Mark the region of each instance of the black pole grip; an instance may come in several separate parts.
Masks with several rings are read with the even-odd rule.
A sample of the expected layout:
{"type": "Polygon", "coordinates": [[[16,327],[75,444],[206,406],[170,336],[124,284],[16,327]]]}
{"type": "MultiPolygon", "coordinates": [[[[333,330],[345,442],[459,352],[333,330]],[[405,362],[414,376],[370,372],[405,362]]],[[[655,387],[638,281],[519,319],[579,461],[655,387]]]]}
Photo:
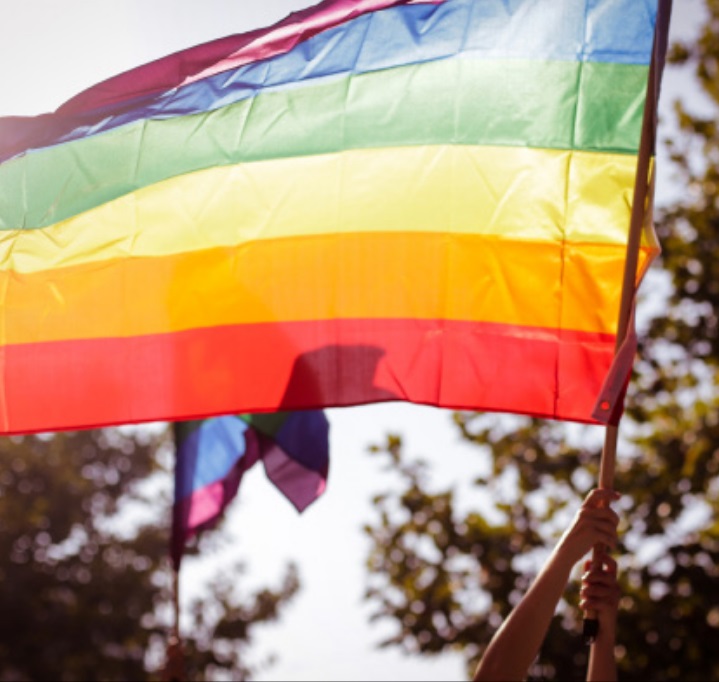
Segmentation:
{"type": "Polygon", "coordinates": [[[599,629],[599,623],[597,619],[587,618],[583,620],[583,638],[584,644],[588,646],[595,642],[599,629]]]}

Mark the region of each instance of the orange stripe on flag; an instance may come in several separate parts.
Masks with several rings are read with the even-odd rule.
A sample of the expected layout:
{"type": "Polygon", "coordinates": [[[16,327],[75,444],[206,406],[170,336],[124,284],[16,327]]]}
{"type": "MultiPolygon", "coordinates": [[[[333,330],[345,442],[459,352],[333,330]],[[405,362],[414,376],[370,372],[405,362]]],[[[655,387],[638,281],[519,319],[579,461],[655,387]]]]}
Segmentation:
{"type": "Polygon", "coordinates": [[[512,241],[474,235],[420,234],[354,234],[253,242],[236,249],[220,248],[156,258],[119,259],[29,274],[0,272],[0,285],[5,301],[2,331],[4,344],[155,334],[220,325],[343,318],[405,318],[462,320],[607,333],[615,332],[624,247],[512,241]]]}

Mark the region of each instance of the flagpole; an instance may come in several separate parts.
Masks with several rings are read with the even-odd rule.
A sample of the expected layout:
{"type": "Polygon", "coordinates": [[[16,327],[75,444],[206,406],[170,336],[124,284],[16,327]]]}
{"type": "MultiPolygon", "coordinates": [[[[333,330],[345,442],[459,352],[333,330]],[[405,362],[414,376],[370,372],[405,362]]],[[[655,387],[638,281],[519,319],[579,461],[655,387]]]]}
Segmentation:
{"type": "MultiPolygon", "coordinates": [[[[615,349],[615,357],[629,332],[630,322],[635,304],[636,277],[642,230],[646,216],[651,183],[650,178],[652,172],[651,161],[654,151],[657,127],[657,110],[659,90],[658,74],[662,69],[656,62],[665,55],[672,0],[659,0],[654,43],[648,78],[636,175],[624,271],[615,349]]],[[[599,489],[612,489],[614,480],[619,420],[617,417],[616,424],[607,424],[604,443],[600,460],[599,489]]],[[[593,644],[599,631],[595,612],[586,612],[583,627],[583,638],[586,644],[593,644]]],[[[596,563],[600,562],[605,549],[603,545],[599,544],[594,547],[592,561],[596,563]]]]}
{"type": "MultiPolygon", "coordinates": [[[[175,512],[173,504],[170,555],[172,571],[172,599],[173,619],[166,649],[166,657],[163,678],[164,682],[179,682],[185,678],[185,665],[180,628],[180,561],[181,555],[176,555],[177,548],[175,544],[176,523],[175,512]]],[[[175,422],[170,427],[170,434],[175,450],[175,467],[177,467],[177,445],[178,441],[175,422]]]]}
{"type": "Polygon", "coordinates": [[[172,597],[174,614],[173,615],[173,622],[166,649],[166,655],[165,666],[163,672],[163,678],[164,682],[180,682],[185,679],[184,655],[180,633],[180,613],[179,590],[179,568],[173,566],[173,574],[172,597]]]}
{"type": "Polygon", "coordinates": [[[173,608],[174,612],[173,617],[174,617],[172,630],[172,634],[176,642],[180,642],[180,607],[179,584],[179,570],[177,567],[173,567],[173,608]]]}

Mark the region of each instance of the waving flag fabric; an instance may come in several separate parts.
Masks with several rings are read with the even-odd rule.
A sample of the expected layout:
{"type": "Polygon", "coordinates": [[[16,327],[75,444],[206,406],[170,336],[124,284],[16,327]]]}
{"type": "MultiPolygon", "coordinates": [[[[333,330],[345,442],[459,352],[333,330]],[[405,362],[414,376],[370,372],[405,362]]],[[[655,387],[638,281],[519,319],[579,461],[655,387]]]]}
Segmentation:
{"type": "MultiPolygon", "coordinates": [[[[162,419],[190,419],[220,414],[315,408],[391,400],[587,421],[612,361],[628,227],[657,0],[446,0],[442,1],[332,0],[287,18],[275,27],[198,46],[128,72],[85,91],[48,116],[0,119],[0,279],[3,309],[0,432],[21,432],[162,419]]],[[[640,276],[657,248],[648,231],[640,255],[640,276]]]]}
{"type": "Polygon", "coordinates": [[[187,539],[200,530],[213,526],[236,494],[244,473],[259,460],[263,462],[268,477],[300,513],[325,491],[329,466],[329,424],[322,410],[260,415],[223,416],[204,420],[174,423],[176,453],[175,484],[171,554],[174,566],[178,570],[187,539]]]}

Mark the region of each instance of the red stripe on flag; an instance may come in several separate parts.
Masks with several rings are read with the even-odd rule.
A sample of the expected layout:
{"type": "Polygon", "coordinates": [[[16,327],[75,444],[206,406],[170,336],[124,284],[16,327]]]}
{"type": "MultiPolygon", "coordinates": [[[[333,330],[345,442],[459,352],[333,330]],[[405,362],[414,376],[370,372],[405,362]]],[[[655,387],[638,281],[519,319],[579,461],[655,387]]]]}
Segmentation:
{"type": "Polygon", "coordinates": [[[449,408],[515,412],[542,417],[592,422],[592,409],[612,360],[615,339],[611,335],[471,322],[400,319],[346,320],[256,324],[198,329],[172,334],[123,338],[94,339],[4,346],[0,354],[0,428],[4,434],[82,428],[105,424],[197,418],[219,414],[319,408],[395,400],[434,404],[449,408]]]}

